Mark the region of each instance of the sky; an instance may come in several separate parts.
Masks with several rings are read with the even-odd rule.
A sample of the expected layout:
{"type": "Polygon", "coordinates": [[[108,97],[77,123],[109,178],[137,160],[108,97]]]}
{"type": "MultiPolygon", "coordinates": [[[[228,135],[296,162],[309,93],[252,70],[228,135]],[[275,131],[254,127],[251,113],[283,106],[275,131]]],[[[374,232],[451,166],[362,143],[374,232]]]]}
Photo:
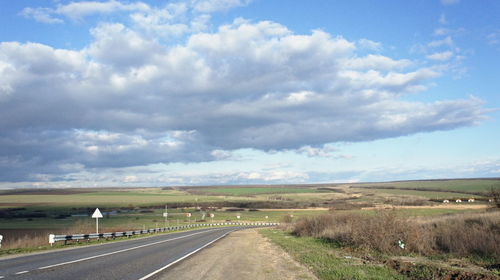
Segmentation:
{"type": "Polygon", "coordinates": [[[72,1],[56,0],[0,0],[0,188],[43,187],[162,186],[190,185],[336,183],[449,178],[500,177],[500,0],[380,0],[317,0],[305,1],[271,0],[72,1]]]}

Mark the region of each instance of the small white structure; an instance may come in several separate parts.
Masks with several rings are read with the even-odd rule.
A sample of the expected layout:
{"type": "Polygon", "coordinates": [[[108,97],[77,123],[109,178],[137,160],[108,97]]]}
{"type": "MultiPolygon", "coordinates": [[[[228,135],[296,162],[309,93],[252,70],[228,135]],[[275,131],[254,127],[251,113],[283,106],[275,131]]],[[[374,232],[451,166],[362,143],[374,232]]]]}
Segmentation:
{"type": "Polygon", "coordinates": [[[446,199],[442,201],[444,202],[442,203],[446,203],[445,204],[450,202],[450,201],[446,199]]]}
{"type": "Polygon", "coordinates": [[[456,202],[457,203],[461,203],[463,201],[461,199],[457,199],[456,202]]]}
{"type": "Polygon", "coordinates": [[[493,199],[489,199],[490,204],[492,201],[493,203],[493,199]]]}
{"type": "Polygon", "coordinates": [[[467,200],[469,201],[467,202],[471,203],[475,202],[475,199],[473,198],[471,198],[467,200]]]}

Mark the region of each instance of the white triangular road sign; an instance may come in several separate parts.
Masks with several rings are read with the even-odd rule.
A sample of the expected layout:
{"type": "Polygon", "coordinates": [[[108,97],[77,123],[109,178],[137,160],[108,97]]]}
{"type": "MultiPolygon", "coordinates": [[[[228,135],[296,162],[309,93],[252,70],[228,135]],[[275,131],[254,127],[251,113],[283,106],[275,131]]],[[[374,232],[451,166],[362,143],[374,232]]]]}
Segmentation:
{"type": "Polygon", "coordinates": [[[93,212],[92,218],[103,218],[103,216],[99,209],[97,207],[94,213],[93,212]]]}

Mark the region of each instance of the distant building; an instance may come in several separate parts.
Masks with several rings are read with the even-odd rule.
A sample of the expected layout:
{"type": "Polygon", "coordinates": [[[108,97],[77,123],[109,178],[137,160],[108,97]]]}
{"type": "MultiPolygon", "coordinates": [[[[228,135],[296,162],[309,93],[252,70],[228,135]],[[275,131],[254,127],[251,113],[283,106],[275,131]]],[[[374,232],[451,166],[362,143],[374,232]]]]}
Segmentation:
{"type": "Polygon", "coordinates": [[[471,198],[467,200],[469,201],[467,202],[471,203],[475,202],[475,199],[473,198],[471,198]]]}
{"type": "Polygon", "coordinates": [[[461,203],[463,201],[461,199],[457,199],[456,202],[457,203],[461,203]]]}
{"type": "Polygon", "coordinates": [[[449,200],[445,199],[444,201],[443,199],[443,203],[449,203],[449,200]]]}

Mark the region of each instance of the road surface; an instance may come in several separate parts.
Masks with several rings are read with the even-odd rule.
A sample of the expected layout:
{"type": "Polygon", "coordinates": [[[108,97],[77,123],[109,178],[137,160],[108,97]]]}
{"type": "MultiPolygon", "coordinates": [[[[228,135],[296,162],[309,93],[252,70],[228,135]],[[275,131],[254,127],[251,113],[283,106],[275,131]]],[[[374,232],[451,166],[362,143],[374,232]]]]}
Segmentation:
{"type": "Polygon", "coordinates": [[[135,239],[119,242],[115,242],[66,250],[57,250],[40,254],[27,255],[13,258],[0,259],[0,279],[4,280],[15,279],[35,279],[68,280],[87,279],[91,280],[128,279],[140,280],[149,279],[155,279],[161,271],[186,258],[230,233],[243,227],[225,227],[221,228],[203,229],[170,234],[157,235],[147,238],[135,239]]]}

